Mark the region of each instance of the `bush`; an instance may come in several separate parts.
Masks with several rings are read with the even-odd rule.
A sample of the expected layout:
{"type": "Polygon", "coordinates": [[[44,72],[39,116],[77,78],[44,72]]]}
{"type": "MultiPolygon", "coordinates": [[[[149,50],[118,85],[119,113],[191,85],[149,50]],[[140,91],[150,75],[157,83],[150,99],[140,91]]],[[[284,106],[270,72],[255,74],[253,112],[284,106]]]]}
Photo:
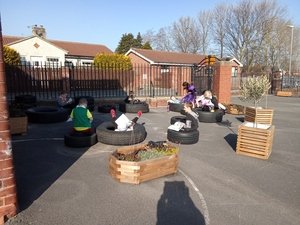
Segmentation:
{"type": "Polygon", "coordinates": [[[10,65],[18,65],[20,62],[20,54],[15,50],[7,46],[3,46],[3,51],[4,63],[10,65]]]}
{"type": "Polygon", "coordinates": [[[109,69],[128,70],[132,69],[132,64],[130,58],[121,54],[97,54],[94,59],[94,62],[95,66],[96,66],[103,69],[109,69]]]}

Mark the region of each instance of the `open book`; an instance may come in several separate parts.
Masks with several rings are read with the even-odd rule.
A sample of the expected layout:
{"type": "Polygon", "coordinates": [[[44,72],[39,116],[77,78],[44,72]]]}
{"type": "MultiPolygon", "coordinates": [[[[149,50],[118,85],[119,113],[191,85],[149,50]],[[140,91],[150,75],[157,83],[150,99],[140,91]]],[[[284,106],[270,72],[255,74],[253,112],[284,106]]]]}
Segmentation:
{"type": "Polygon", "coordinates": [[[178,131],[184,127],[185,125],[185,123],[181,122],[177,121],[179,122],[176,122],[168,127],[168,129],[169,129],[173,130],[178,131]]]}

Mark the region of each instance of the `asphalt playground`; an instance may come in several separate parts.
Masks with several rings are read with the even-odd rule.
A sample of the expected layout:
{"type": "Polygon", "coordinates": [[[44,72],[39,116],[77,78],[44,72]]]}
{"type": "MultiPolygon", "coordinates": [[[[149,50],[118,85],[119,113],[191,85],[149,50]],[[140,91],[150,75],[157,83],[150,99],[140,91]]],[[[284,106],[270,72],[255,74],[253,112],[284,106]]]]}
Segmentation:
{"type": "MultiPolygon", "coordinates": [[[[68,122],[49,124],[29,124],[27,135],[17,135],[12,137],[12,143],[19,204],[19,213],[5,224],[33,225],[178,225],[300,225],[300,98],[268,96],[261,104],[274,109],[274,117],[275,133],[272,152],[268,160],[264,160],[236,154],[235,150],[238,126],[242,123],[243,115],[225,114],[222,123],[199,123],[200,136],[198,144],[180,146],[178,173],[135,185],[120,183],[112,178],[108,172],[108,156],[118,147],[99,143],[89,148],[71,148],[64,146],[63,136],[70,130],[72,124],[68,122]]],[[[150,109],[150,113],[144,113],[138,122],[144,123],[148,134],[145,142],[166,140],[168,127],[172,116],[179,115],[175,112],[167,112],[166,107],[150,109]]],[[[94,126],[111,119],[109,114],[100,113],[94,110],[94,126]]],[[[232,102],[246,105],[236,97],[232,97],[232,102]]],[[[133,118],[135,114],[126,114],[129,118],[133,118]]]]}

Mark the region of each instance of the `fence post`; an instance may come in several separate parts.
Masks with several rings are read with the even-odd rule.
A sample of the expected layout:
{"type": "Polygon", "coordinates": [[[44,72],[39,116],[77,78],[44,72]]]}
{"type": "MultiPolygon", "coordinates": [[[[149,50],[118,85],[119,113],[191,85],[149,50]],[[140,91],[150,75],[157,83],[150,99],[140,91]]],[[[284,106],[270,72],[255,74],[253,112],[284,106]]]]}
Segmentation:
{"type": "Polygon", "coordinates": [[[232,81],[231,73],[233,64],[229,61],[220,61],[215,63],[215,71],[213,77],[213,94],[215,94],[217,98],[220,103],[230,103],[231,101],[231,88],[232,81]]]}

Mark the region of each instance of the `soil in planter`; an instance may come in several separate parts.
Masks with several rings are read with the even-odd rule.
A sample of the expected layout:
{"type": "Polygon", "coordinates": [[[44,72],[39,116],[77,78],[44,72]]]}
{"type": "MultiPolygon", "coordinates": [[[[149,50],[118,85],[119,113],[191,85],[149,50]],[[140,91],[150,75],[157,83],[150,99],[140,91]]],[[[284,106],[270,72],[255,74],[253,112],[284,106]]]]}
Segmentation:
{"type": "Polygon", "coordinates": [[[116,151],[112,155],[118,159],[118,160],[127,161],[132,161],[137,162],[152,159],[161,157],[175,154],[178,152],[178,148],[169,145],[165,142],[157,142],[149,141],[147,145],[145,147],[126,154],[120,153],[116,151]]]}

